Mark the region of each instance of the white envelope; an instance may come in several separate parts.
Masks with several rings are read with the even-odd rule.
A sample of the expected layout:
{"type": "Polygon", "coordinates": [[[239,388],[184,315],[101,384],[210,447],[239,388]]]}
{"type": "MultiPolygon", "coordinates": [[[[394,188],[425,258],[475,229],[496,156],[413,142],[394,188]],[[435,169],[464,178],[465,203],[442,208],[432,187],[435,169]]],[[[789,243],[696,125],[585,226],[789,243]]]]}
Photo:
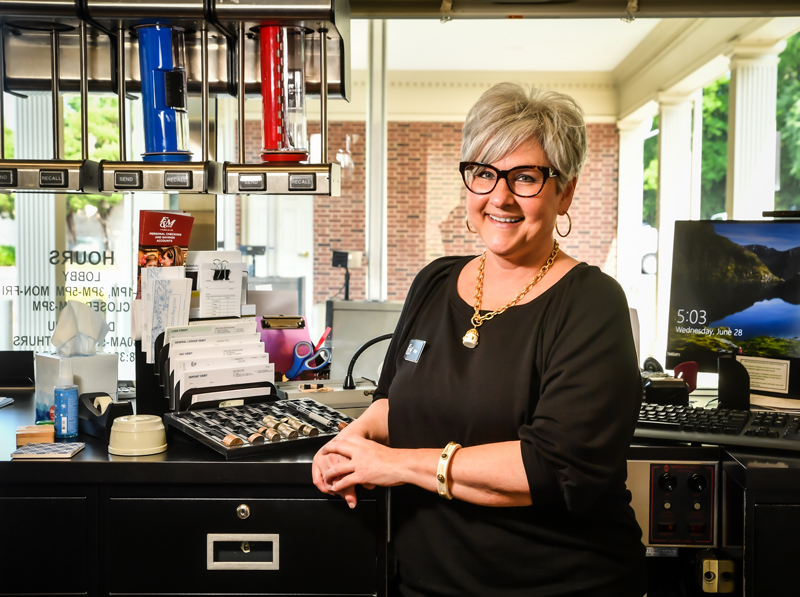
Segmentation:
{"type": "Polygon", "coordinates": [[[247,355],[245,356],[206,358],[199,359],[195,357],[181,358],[175,364],[174,372],[170,377],[170,402],[175,405],[176,391],[182,393],[183,389],[182,382],[186,373],[201,371],[209,371],[259,365],[266,365],[269,363],[268,356],[263,352],[259,355],[247,355]]]}
{"type": "Polygon", "coordinates": [[[182,338],[196,336],[210,336],[249,333],[258,333],[257,322],[253,317],[249,319],[225,320],[191,324],[184,326],[167,328],[165,332],[164,346],[168,346],[173,338],[182,338]]]}
{"type": "Polygon", "coordinates": [[[176,347],[216,346],[223,345],[252,344],[256,344],[261,342],[261,336],[257,333],[238,333],[237,334],[206,336],[192,336],[181,338],[173,338],[170,343],[170,352],[176,347]]]}
{"type": "Polygon", "coordinates": [[[187,391],[197,388],[210,388],[231,389],[235,386],[240,385],[261,382],[274,383],[274,363],[217,370],[181,372],[180,377],[176,371],[176,384],[180,383],[181,400],[187,391]]]}
{"type": "Polygon", "coordinates": [[[263,342],[232,345],[228,344],[208,346],[193,346],[190,348],[183,347],[170,354],[169,361],[170,373],[174,372],[176,362],[186,358],[204,359],[215,358],[235,357],[257,355],[263,355],[270,356],[265,351],[263,342]]]}

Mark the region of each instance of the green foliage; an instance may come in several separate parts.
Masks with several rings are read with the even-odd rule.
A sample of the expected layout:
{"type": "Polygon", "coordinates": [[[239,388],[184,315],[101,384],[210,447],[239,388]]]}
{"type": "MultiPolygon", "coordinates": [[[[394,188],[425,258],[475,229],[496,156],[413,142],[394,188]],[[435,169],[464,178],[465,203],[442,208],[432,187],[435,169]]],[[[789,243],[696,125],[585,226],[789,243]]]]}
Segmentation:
{"type": "MultiPolygon", "coordinates": [[[[118,131],[118,114],[116,97],[90,96],[88,104],[89,158],[98,161],[103,159],[116,160],[119,156],[118,131]]],[[[81,159],[80,97],[76,96],[71,96],[66,98],[64,109],[65,133],[64,138],[66,159],[81,159]]]]}
{"type": "MultiPolygon", "coordinates": [[[[670,349],[682,354],[689,354],[699,352],[704,353],[708,352],[729,353],[732,351],[733,345],[728,336],[724,335],[710,334],[683,334],[676,331],[675,326],[672,326],[669,331],[669,338],[668,340],[670,349]]],[[[691,329],[710,329],[706,326],[691,325],[691,329]]],[[[730,329],[728,328],[711,328],[714,329],[730,329]]]]}
{"type": "Polygon", "coordinates": [[[785,355],[792,355],[796,356],[800,355],[800,342],[796,339],[787,339],[768,336],[759,336],[749,340],[739,342],[739,344],[745,354],[752,356],[779,358],[785,357],[785,355]]]}
{"type": "MultiPolygon", "coordinates": [[[[658,136],[654,135],[644,141],[644,169],[643,204],[643,222],[651,226],[655,227],[656,223],[657,199],[658,185],[658,136]]],[[[658,118],[656,115],[651,126],[651,130],[657,130],[659,123],[658,118]]]]}
{"type": "Polygon", "coordinates": [[[15,219],[15,200],[13,196],[9,195],[0,195],[0,218],[6,218],[15,219]]]}
{"type": "Polygon", "coordinates": [[[6,126],[4,129],[4,159],[13,159],[14,155],[14,132],[6,126]]]}
{"type": "Polygon", "coordinates": [[[693,325],[692,329],[711,329],[716,331],[712,334],[680,334],[672,327],[669,332],[669,344],[672,350],[684,354],[715,352],[723,354],[741,350],[745,355],[769,358],[780,358],[786,355],[800,355],[800,342],[796,339],[787,339],[769,336],[760,336],[747,340],[736,339],[730,335],[718,332],[724,330],[731,331],[728,327],[711,328],[693,325]]]}
{"type": "Polygon", "coordinates": [[[0,267],[11,266],[15,266],[15,247],[7,245],[0,245],[0,267]]]}
{"type": "Polygon", "coordinates": [[[778,68],[777,110],[776,115],[778,129],[781,133],[781,153],[780,174],[781,188],[776,194],[776,209],[800,209],[800,32],[788,39],[786,49],[781,53],[778,68]]]}
{"type": "MultiPolygon", "coordinates": [[[[787,40],[787,46],[780,56],[778,71],[777,102],[777,128],[781,134],[781,161],[780,166],[781,188],[776,194],[776,209],[800,209],[800,32],[787,40]]],[[[706,219],[725,210],[727,164],[729,93],[729,75],[727,74],[703,88],[703,119],[701,205],[701,218],[706,219]]],[[[644,221],[651,224],[655,221],[657,182],[657,153],[655,144],[648,146],[652,139],[645,141],[644,221]]],[[[764,184],[772,184],[769,178],[764,184]]]]}
{"type": "Polygon", "coordinates": [[[702,139],[701,214],[702,219],[709,219],[712,215],[725,211],[728,134],[729,76],[727,73],[703,89],[702,123],[703,134],[702,139]]]}
{"type": "MultiPolygon", "coordinates": [[[[119,158],[117,97],[89,96],[88,106],[89,158],[97,161],[105,159],[114,160],[119,158]]],[[[96,195],[79,195],[67,194],[67,221],[68,231],[72,241],[75,242],[74,223],[73,215],[89,206],[96,208],[96,215],[104,229],[104,245],[108,248],[107,218],[112,207],[122,200],[122,195],[114,195],[109,197],[96,195]]],[[[64,110],[65,131],[64,138],[66,159],[81,159],[80,97],[75,96],[66,98],[64,110]]]]}
{"type": "MultiPolygon", "coordinates": [[[[14,219],[15,215],[15,198],[10,195],[0,195],[0,218],[9,218],[14,219]]],[[[14,134],[12,130],[5,126],[4,131],[4,159],[13,159],[14,155],[14,134]]],[[[2,265],[3,258],[0,253],[0,265],[2,265]]]]}

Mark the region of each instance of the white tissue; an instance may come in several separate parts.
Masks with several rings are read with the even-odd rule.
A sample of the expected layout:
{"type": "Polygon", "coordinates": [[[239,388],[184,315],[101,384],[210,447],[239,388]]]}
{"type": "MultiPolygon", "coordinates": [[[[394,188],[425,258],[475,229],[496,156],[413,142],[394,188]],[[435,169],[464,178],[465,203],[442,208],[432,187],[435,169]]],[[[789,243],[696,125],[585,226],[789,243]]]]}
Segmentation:
{"type": "Polygon", "coordinates": [[[104,317],[87,305],[77,301],[68,301],[59,318],[54,332],[51,338],[51,342],[55,347],[59,356],[88,356],[96,354],[97,343],[102,344],[109,330],[109,325],[105,322],[104,317]]]}

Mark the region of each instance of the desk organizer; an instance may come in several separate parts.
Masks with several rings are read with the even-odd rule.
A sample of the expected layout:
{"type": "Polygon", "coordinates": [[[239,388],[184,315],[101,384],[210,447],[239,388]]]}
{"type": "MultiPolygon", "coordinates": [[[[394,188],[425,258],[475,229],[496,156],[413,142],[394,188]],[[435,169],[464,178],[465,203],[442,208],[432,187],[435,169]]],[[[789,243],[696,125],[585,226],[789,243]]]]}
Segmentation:
{"type": "Polygon", "coordinates": [[[355,419],[313,400],[297,399],[245,404],[237,406],[192,410],[164,414],[164,425],[179,430],[225,456],[227,460],[261,454],[269,454],[323,445],[337,434],[339,430],[355,419]],[[270,415],[278,423],[290,418],[305,427],[299,430],[295,427],[296,436],[284,437],[272,441],[258,430],[268,426],[263,419],[270,415]],[[291,405],[298,406],[309,414],[299,411],[291,405]],[[323,424],[321,420],[329,421],[330,425],[323,424]]]}

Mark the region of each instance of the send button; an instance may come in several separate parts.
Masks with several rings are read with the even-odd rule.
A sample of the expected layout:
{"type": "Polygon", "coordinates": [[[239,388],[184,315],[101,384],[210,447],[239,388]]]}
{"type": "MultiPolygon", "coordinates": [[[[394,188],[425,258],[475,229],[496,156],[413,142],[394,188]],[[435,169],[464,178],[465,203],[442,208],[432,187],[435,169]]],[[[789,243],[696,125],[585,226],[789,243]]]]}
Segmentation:
{"type": "Polygon", "coordinates": [[[2,169],[0,172],[0,186],[5,187],[16,187],[17,183],[16,179],[17,177],[17,169],[2,169]]]}
{"type": "Polygon", "coordinates": [[[115,188],[142,188],[142,171],[114,171],[114,184],[115,188]]]}

